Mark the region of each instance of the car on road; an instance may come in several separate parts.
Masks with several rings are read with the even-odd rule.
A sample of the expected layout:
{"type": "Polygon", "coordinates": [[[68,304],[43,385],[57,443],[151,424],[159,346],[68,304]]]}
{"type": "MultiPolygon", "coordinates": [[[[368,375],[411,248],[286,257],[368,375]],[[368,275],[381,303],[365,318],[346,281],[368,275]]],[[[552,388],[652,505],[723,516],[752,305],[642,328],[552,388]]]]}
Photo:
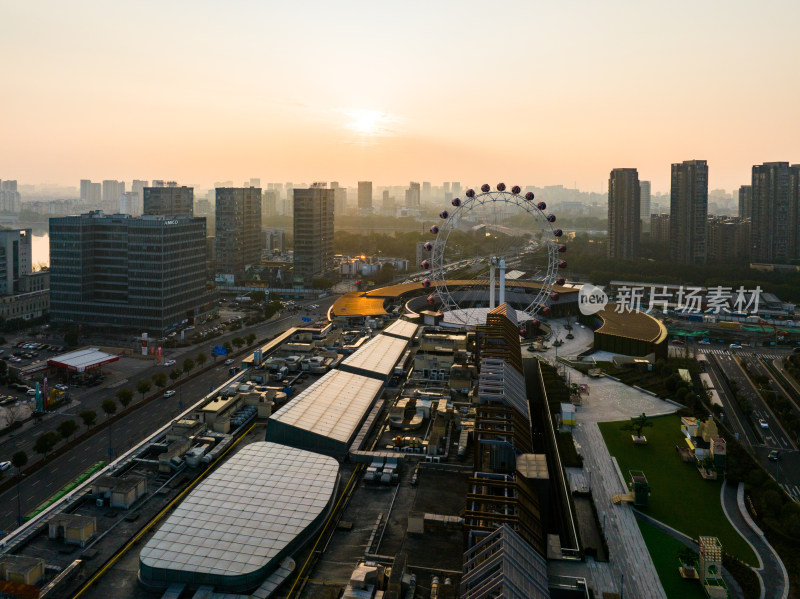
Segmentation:
{"type": "Polygon", "coordinates": [[[9,461],[2,461],[4,462],[0,462],[0,471],[4,471],[9,469],[12,467],[12,463],[9,461]]]}
{"type": "Polygon", "coordinates": [[[676,345],[684,345],[684,341],[683,341],[679,339],[676,339],[672,340],[672,343],[676,345]]]}
{"type": "Polygon", "coordinates": [[[230,365],[234,363],[234,360],[232,359],[228,359],[223,363],[226,365],[230,365]]]}
{"type": "Polygon", "coordinates": [[[729,345],[729,349],[742,349],[743,347],[742,345],[733,343],[729,345]]]}
{"type": "Polygon", "coordinates": [[[176,393],[176,391],[172,390],[167,390],[164,394],[164,398],[169,398],[175,395],[176,393]]]}
{"type": "Polygon", "coordinates": [[[769,424],[763,419],[759,419],[759,426],[763,429],[769,429],[769,424]]]}
{"type": "Polygon", "coordinates": [[[36,390],[34,389],[28,389],[26,393],[30,396],[35,396],[36,394],[36,390]]]}
{"type": "Polygon", "coordinates": [[[169,360],[165,362],[164,365],[166,367],[174,366],[176,363],[176,361],[174,360],[169,360]]]}
{"type": "Polygon", "coordinates": [[[711,344],[709,340],[705,339],[703,339],[698,342],[699,345],[709,345],[711,344]]]}
{"type": "Polygon", "coordinates": [[[776,450],[771,450],[768,455],[768,459],[771,461],[776,462],[780,459],[780,452],[776,450]]]}
{"type": "Polygon", "coordinates": [[[64,391],[68,390],[68,386],[64,384],[57,384],[56,383],[55,388],[59,390],[64,391]]]}
{"type": "Polygon", "coordinates": [[[195,328],[195,326],[188,326],[183,330],[187,331],[194,330],[195,328]]]}

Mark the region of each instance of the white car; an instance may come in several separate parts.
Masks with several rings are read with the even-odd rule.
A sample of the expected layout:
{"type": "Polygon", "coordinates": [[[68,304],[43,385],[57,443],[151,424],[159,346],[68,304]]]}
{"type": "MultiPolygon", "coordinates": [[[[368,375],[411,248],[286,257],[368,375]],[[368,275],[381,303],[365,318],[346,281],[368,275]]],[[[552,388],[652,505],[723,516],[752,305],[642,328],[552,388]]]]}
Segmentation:
{"type": "Polygon", "coordinates": [[[759,424],[762,429],[769,429],[769,424],[763,419],[759,419],[759,424]]]}
{"type": "Polygon", "coordinates": [[[167,390],[164,394],[164,398],[169,398],[175,395],[176,393],[176,391],[172,390],[167,390]]]}
{"type": "Polygon", "coordinates": [[[710,341],[703,339],[698,342],[699,345],[709,345],[711,344],[710,341]]]}
{"type": "Polygon", "coordinates": [[[4,471],[9,469],[12,467],[12,463],[9,461],[2,461],[4,462],[0,462],[0,471],[4,471]]]}
{"type": "Polygon", "coordinates": [[[176,363],[176,361],[174,360],[169,360],[165,362],[164,365],[166,367],[174,366],[176,363]]]}
{"type": "Polygon", "coordinates": [[[59,390],[64,391],[68,390],[68,386],[63,384],[57,384],[56,383],[55,388],[59,390]]]}
{"type": "Polygon", "coordinates": [[[34,389],[28,389],[27,394],[27,395],[32,397],[36,395],[36,390],[34,389]]]}
{"type": "Polygon", "coordinates": [[[743,347],[742,345],[738,344],[730,344],[729,347],[729,349],[742,349],[743,347]]]}
{"type": "Polygon", "coordinates": [[[234,360],[232,359],[228,359],[223,363],[226,365],[232,365],[234,362],[234,360]]]}

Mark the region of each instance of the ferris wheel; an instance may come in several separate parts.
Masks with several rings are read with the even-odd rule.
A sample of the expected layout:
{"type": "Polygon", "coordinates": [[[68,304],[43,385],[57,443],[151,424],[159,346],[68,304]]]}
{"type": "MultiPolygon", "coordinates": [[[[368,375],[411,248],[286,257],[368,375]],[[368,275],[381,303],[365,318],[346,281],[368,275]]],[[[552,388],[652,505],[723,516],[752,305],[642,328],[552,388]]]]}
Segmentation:
{"type": "Polygon", "coordinates": [[[431,255],[420,264],[421,269],[431,271],[421,286],[432,289],[427,303],[448,314],[452,321],[467,325],[476,303],[485,302],[485,294],[478,300],[475,294],[464,293],[464,289],[490,287],[488,309],[495,307],[495,278],[499,270],[499,305],[505,301],[506,276],[515,279],[514,287],[522,283],[527,289],[523,302],[516,301],[514,306],[522,320],[533,319],[538,327],[537,315],[549,316],[551,303],[559,300],[559,293],[553,290],[554,285],[563,285],[565,280],[558,275],[568,265],[561,257],[567,247],[559,242],[563,230],[554,227],[556,216],[546,212],[546,202],[535,203],[532,191],[522,195],[519,185],[507,192],[505,183],[498,183],[495,191],[487,184],[482,185],[479,193],[472,189],[467,189],[464,199],[454,197],[451,209],[440,212],[441,224],[432,226],[430,231],[437,238],[424,244],[424,249],[431,255]]]}

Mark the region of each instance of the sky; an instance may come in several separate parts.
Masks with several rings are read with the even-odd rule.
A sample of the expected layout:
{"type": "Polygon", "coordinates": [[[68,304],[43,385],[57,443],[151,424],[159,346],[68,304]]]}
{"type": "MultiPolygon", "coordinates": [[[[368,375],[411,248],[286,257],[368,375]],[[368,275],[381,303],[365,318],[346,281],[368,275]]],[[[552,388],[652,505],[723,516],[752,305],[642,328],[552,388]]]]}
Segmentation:
{"type": "Polygon", "coordinates": [[[635,166],[656,192],[668,192],[670,163],[693,159],[709,160],[710,188],[734,189],[749,182],[751,165],[769,161],[800,162],[800,78],[798,74],[800,3],[796,0],[744,1],[505,1],[274,1],[4,1],[0,5],[0,68],[5,86],[0,97],[0,179],[17,179],[20,184],[56,183],[77,186],[80,179],[165,179],[211,187],[215,181],[338,181],[348,186],[365,179],[383,185],[420,181],[505,182],[510,185],[574,185],[586,191],[605,191],[610,169],[635,166]]]}

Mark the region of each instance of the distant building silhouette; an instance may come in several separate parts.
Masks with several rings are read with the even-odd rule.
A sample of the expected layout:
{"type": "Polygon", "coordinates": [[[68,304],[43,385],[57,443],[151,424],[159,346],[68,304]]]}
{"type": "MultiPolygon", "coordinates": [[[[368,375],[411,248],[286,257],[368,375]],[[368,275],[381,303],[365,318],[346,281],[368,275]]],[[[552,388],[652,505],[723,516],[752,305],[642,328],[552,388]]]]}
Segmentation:
{"type": "Polygon", "coordinates": [[[706,160],[691,160],[672,164],[671,175],[670,219],[670,258],[675,262],[687,264],[705,264],[707,259],[708,195],[708,166],[706,160]]]}
{"type": "Polygon", "coordinates": [[[633,259],[638,257],[641,228],[640,211],[640,187],[637,168],[618,168],[611,171],[609,180],[608,203],[608,257],[618,259],[633,259]]]}
{"type": "Polygon", "coordinates": [[[358,181],[358,208],[360,212],[372,212],[373,204],[373,198],[372,181],[358,181]]]}

